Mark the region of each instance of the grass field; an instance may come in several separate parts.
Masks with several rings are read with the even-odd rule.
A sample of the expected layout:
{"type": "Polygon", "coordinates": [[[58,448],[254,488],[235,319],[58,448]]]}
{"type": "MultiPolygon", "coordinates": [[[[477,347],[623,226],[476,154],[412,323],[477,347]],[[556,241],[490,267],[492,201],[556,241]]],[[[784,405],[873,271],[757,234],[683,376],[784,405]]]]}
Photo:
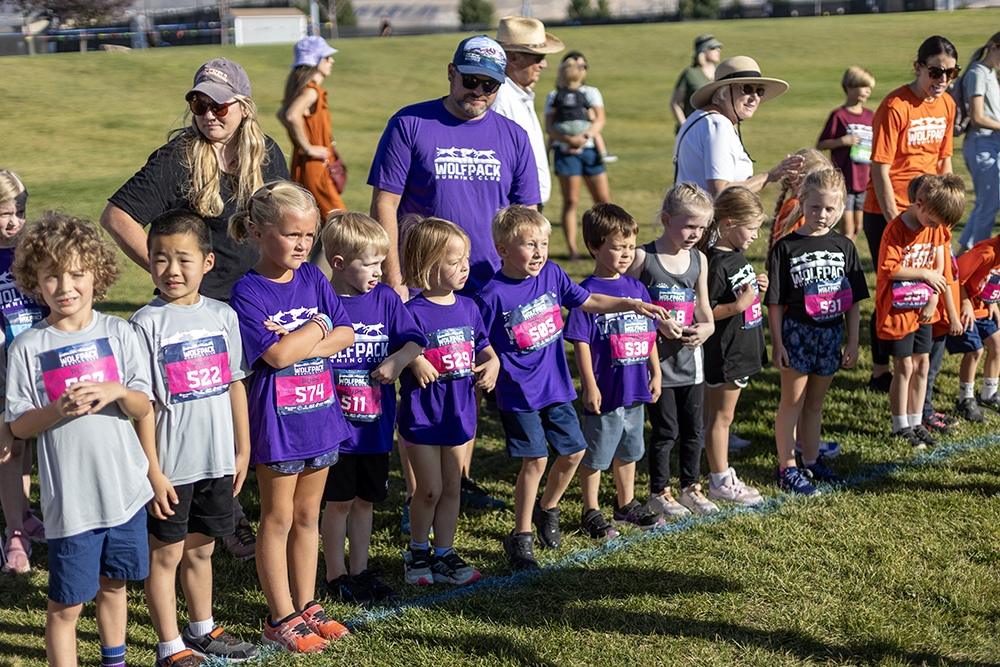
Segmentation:
{"type": "MultiPolygon", "coordinates": [[[[268,664],[653,665],[1000,665],[1000,528],[1000,453],[994,427],[964,427],[930,455],[918,457],[888,440],[888,399],[865,390],[871,358],[863,351],[859,369],[838,373],[827,399],[824,434],[845,448],[834,467],[852,484],[808,502],[778,494],[774,482],[773,420],[779,396],[777,371],[769,367],[753,380],[738,407],[736,430],[754,443],[731,459],[742,477],[770,498],[762,508],[672,525],[653,534],[630,533],[597,549],[576,530],[582,506],[578,487],[571,487],[562,505],[564,540],[560,553],[537,552],[546,569],[540,575],[510,575],[499,540],[512,527],[512,513],[462,516],[457,547],[486,578],[468,590],[402,590],[398,509],[405,495],[398,471],[392,471],[389,500],[377,508],[371,561],[405,597],[402,608],[364,613],[331,603],[330,614],[356,623],[355,636],[313,659],[268,658],[268,664]]],[[[607,106],[606,141],[622,161],[609,167],[613,199],[642,221],[641,243],[655,237],[653,218],[664,188],[670,185],[673,132],[667,101],[696,35],[710,31],[726,45],[723,56],[752,55],[767,75],[790,81],[790,93],[764,106],[742,130],[759,172],[795,150],[813,145],[830,110],[843,101],[838,82],[845,67],[860,63],[878,78],[870,106],[910,79],[919,42],[933,34],[947,35],[958,47],[960,64],[995,31],[998,11],[969,10],[954,12],[551,29],[571,48],[584,51],[607,106]]],[[[130,53],[94,53],[3,59],[0,71],[0,166],[19,172],[30,191],[29,217],[53,207],[96,220],[107,198],[139,168],[180,120],[192,75],[202,62],[222,54],[241,63],[250,75],[264,130],[288,150],[289,142],[274,116],[291,59],[290,47],[189,47],[130,53]]],[[[345,199],[350,208],[367,210],[371,190],[364,184],[379,134],[400,106],[446,94],[445,71],[460,35],[341,42],[333,75],[327,81],[338,147],[352,171],[345,199]]],[[[47,550],[37,547],[31,576],[0,578],[0,666],[44,665],[47,550]]],[[[238,563],[220,550],[215,563],[216,620],[243,638],[256,638],[267,610],[253,563],[238,563]]],[[[493,494],[511,501],[518,465],[505,455],[499,423],[483,419],[473,473],[493,494]]],[[[157,647],[140,585],[130,591],[129,663],[152,666],[157,647]]],[[[126,317],[150,298],[150,279],[123,259],[126,270],[102,309],[126,317]]],[[[100,664],[92,605],[79,626],[81,664],[100,664]]],[[[957,359],[949,357],[939,380],[939,410],[955,400],[957,359]]],[[[537,87],[539,107],[555,81],[555,62],[537,87]]],[[[747,256],[761,268],[765,243],[758,241],[747,256]]],[[[244,500],[252,520],[260,513],[252,488],[244,500]]],[[[553,258],[566,257],[560,230],[555,230],[553,258]]],[[[590,265],[565,265],[575,280],[585,277],[590,265]]],[[[601,501],[609,512],[614,490],[607,482],[601,501]]],[[[546,212],[558,218],[559,194],[555,192],[546,212]]],[[[761,199],[770,212],[776,192],[772,187],[761,199]]],[[[968,178],[956,149],[955,171],[968,178]]],[[[863,241],[858,249],[870,269],[868,250],[863,241]]],[[[873,304],[862,303],[864,327],[873,304]]],[[[649,482],[642,463],[637,486],[649,482]]]]}

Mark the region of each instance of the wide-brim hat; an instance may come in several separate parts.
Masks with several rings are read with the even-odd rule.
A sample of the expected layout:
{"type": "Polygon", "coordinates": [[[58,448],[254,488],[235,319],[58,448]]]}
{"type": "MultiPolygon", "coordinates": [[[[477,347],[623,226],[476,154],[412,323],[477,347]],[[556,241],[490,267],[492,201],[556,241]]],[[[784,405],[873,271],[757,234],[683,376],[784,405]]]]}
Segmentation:
{"type": "Polygon", "coordinates": [[[506,51],[527,53],[541,55],[563,51],[565,47],[564,43],[552,34],[546,32],[543,23],[538,19],[519,16],[508,16],[501,19],[499,23],[496,40],[506,51]]]}
{"type": "Polygon", "coordinates": [[[738,56],[722,61],[715,69],[715,80],[699,88],[691,97],[691,103],[694,108],[701,108],[710,103],[713,93],[718,89],[731,84],[759,84],[766,92],[761,99],[761,103],[766,102],[779,96],[788,90],[789,84],[783,80],[765,77],[761,76],[760,69],[756,61],[749,57],[743,56],[738,56]]]}
{"type": "Polygon", "coordinates": [[[308,36],[297,42],[294,48],[294,54],[295,58],[292,67],[292,69],[301,65],[315,67],[324,59],[338,52],[338,50],[329,45],[321,36],[308,36]]]}

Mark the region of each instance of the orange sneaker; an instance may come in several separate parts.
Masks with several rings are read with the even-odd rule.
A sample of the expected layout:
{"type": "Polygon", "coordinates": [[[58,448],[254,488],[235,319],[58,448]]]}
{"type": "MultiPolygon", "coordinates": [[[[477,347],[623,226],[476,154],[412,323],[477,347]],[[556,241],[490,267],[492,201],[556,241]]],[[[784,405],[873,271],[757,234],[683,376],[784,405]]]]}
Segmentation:
{"type": "Polygon", "coordinates": [[[272,625],[269,619],[266,619],[261,639],[262,644],[279,647],[288,653],[319,653],[329,644],[325,639],[314,632],[306,623],[302,615],[297,614],[287,618],[276,626],[272,625]]]}
{"type": "Polygon", "coordinates": [[[350,634],[349,630],[340,623],[328,617],[319,603],[313,601],[307,605],[305,609],[301,612],[301,617],[309,628],[316,634],[325,639],[339,639],[350,634]]]}

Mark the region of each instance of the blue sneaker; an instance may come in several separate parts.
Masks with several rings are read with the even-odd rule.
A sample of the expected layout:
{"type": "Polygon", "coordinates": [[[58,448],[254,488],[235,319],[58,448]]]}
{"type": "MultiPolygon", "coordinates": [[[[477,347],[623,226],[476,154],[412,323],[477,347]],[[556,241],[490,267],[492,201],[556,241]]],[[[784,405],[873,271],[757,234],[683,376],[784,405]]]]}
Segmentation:
{"type": "MultiPolygon", "coordinates": [[[[841,452],[841,447],[839,443],[835,441],[820,441],[819,446],[819,454],[828,459],[836,458],[841,452]]],[[[801,441],[797,440],[796,439],[794,448],[796,454],[801,455],[802,453],[801,441]]]]}
{"type": "Polygon", "coordinates": [[[460,498],[461,505],[474,510],[501,510],[506,508],[506,503],[502,500],[491,497],[469,477],[463,477],[461,481],[460,498]]]}
{"type": "Polygon", "coordinates": [[[776,480],[780,489],[787,492],[811,497],[820,495],[820,491],[813,486],[799,470],[797,467],[792,466],[778,471],[776,476],[776,480]]]}
{"type": "Polygon", "coordinates": [[[812,480],[827,483],[833,485],[841,485],[843,482],[830,467],[826,464],[821,454],[813,465],[805,467],[812,480]]]}

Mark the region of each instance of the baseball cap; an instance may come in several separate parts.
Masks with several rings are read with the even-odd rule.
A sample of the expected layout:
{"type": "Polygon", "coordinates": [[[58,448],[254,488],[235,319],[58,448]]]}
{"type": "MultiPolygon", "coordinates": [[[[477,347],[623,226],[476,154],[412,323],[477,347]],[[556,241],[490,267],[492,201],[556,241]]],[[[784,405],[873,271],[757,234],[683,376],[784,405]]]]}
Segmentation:
{"type": "Polygon", "coordinates": [[[478,75],[489,77],[501,83],[505,82],[506,55],[504,49],[496,41],[485,35],[478,35],[467,38],[460,43],[455,53],[452,63],[461,74],[478,75]]]}
{"type": "Polygon", "coordinates": [[[224,58],[219,58],[207,62],[199,69],[195,75],[192,89],[186,94],[185,99],[189,101],[197,91],[203,93],[220,105],[236,95],[251,97],[251,88],[247,74],[241,66],[234,62],[224,58]]]}

